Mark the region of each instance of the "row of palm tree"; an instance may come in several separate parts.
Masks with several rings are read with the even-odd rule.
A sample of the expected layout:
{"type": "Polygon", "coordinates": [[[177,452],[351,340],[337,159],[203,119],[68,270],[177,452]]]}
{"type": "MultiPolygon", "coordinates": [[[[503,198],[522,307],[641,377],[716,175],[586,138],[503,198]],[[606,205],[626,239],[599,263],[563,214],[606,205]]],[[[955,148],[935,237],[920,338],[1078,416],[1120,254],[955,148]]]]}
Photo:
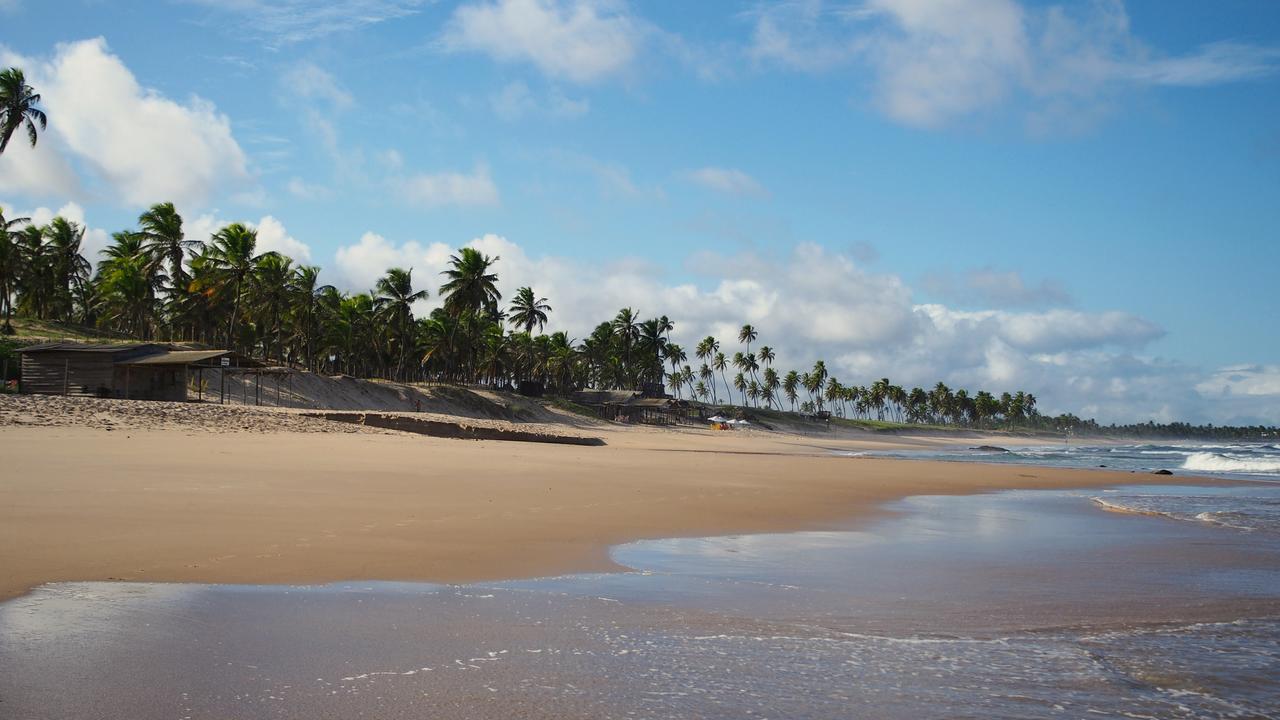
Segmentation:
{"type": "Polygon", "coordinates": [[[820,359],[808,371],[778,371],[776,349],[759,343],[759,331],[749,323],[740,328],[733,348],[708,335],[694,346],[692,365],[688,352],[671,338],[675,323],[666,316],[645,318],[624,307],[578,342],[562,332],[543,334],[553,307],[530,287],[520,287],[505,307],[494,268],[499,259],[465,247],[451,257],[437,291],[441,306],[424,315],[416,311],[432,292],[416,283],[412,269],[390,268],[369,292],[348,294],[320,281],[320,269],[259,248],[256,229],[240,223],[227,224],[205,240],[186,237],[181,216],[171,203],[160,203],[140,215],[135,228],[115,233],[94,270],[81,254],[84,227],[59,216],[44,227],[0,214],[0,302],[6,334],[14,332],[9,318],[16,314],[116,330],[144,340],[185,341],[219,345],[276,363],[314,370],[397,380],[472,383],[503,386],[534,380],[561,394],[580,389],[670,389],[674,395],[708,403],[901,422],[976,425],[1022,422],[1037,416],[1033,394],[953,391],[944,384],[908,390],[883,378],[863,386],[841,383],[820,359]]]}

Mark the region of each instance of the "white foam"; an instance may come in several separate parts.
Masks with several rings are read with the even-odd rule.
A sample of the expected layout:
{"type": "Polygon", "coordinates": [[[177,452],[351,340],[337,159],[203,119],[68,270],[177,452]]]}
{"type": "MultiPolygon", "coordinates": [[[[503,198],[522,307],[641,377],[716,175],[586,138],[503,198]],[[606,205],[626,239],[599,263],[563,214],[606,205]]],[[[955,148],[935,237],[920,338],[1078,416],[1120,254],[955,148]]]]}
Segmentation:
{"type": "Polygon", "coordinates": [[[1206,472],[1257,473],[1280,473],[1280,458],[1242,458],[1207,452],[1198,452],[1190,455],[1183,464],[1182,469],[1206,472]]]}

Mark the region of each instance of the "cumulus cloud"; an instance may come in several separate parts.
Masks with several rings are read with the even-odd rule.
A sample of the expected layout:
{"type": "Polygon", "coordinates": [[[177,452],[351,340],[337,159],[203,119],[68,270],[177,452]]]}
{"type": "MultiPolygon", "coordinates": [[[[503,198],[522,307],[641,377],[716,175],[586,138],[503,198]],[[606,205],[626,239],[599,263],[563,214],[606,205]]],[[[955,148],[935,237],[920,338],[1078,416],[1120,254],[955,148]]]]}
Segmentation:
{"type": "MultiPolygon", "coordinates": [[[[737,329],[746,321],[758,326],[762,343],[776,348],[779,368],[806,368],[821,357],[843,382],[865,384],[884,376],[907,385],[930,385],[941,379],[954,387],[995,391],[1025,389],[1037,395],[1043,412],[1069,411],[1106,421],[1189,420],[1223,422],[1280,422],[1280,367],[1242,366],[1212,372],[1144,355],[1144,347],[1165,332],[1149,320],[1120,311],[1094,313],[1058,308],[1033,312],[1001,310],[964,311],[915,301],[912,290],[896,275],[869,271],[849,256],[815,244],[800,244],[783,258],[746,253],[714,257],[703,252],[698,263],[720,273],[701,284],[673,281],[662,267],[632,259],[592,266],[570,258],[532,254],[505,237],[488,233],[466,244],[501,260],[495,266],[505,298],[519,286],[530,285],[554,307],[549,327],[580,339],[623,306],[633,307],[642,317],[666,314],[676,322],[675,340],[690,349],[706,334],[716,335],[728,351],[735,350],[737,329]]],[[[336,252],[335,282],[352,291],[368,290],[389,267],[414,268],[415,285],[433,293],[424,311],[437,306],[441,271],[456,248],[443,243],[395,242],[371,231],[336,252]]]]}
{"type": "Polygon", "coordinates": [[[492,0],[466,4],[456,9],[444,30],[440,45],[447,50],[481,52],[500,62],[528,62],[548,76],[579,83],[588,83],[619,74],[627,68],[635,57],[644,25],[630,16],[621,0],[492,0]]]}
{"type": "Polygon", "coordinates": [[[110,243],[110,235],[106,230],[89,225],[83,207],[74,201],[66,203],[56,209],[43,206],[28,209],[0,200],[0,208],[3,208],[6,219],[26,218],[37,227],[47,225],[54,218],[60,216],[85,228],[80,251],[83,257],[96,265],[100,259],[100,251],[110,243]]]}
{"type": "Polygon", "coordinates": [[[0,51],[0,64],[23,66],[31,83],[40,88],[50,127],[34,153],[22,149],[0,165],[0,189],[32,196],[77,195],[68,168],[79,167],[98,187],[93,189],[137,207],[164,200],[199,206],[218,190],[246,190],[250,183],[244,154],[232,134],[229,120],[209,102],[194,95],[182,104],[141,85],[120,58],[110,53],[103,38],[58,45],[52,58],[44,62],[0,51]],[[32,168],[17,169],[16,165],[34,159],[32,168]]]}
{"type": "Polygon", "coordinates": [[[444,206],[490,206],[499,204],[499,192],[486,165],[482,164],[476,166],[470,174],[457,172],[421,173],[408,176],[395,181],[399,195],[408,204],[432,208],[444,206]]]}
{"type": "Polygon", "coordinates": [[[1004,308],[1015,307],[1036,307],[1071,304],[1071,296],[1059,283],[1046,279],[1033,283],[1028,282],[1020,273],[1012,271],[1001,271],[987,267],[958,272],[951,271],[930,273],[922,279],[922,289],[947,301],[963,305],[1004,308]]]}
{"type": "Polygon", "coordinates": [[[738,169],[714,167],[705,167],[686,172],[686,177],[691,181],[705,188],[730,195],[758,196],[764,196],[768,194],[757,180],[748,174],[738,169]]]}
{"type": "Polygon", "coordinates": [[[1280,48],[1225,42],[1212,42],[1184,55],[1167,55],[1145,45],[1132,32],[1122,0],[1109,0],[1069,5],[1031,6],[1017,0],[870,0],[855,6],[812,0],[773,5],[756,13],[750,56],[759,61],[813,73],[855,63],[871,71],[875,104],[892,119],[911,126],[934,128],[998,105],[1016,97],[1030,105],[1028,120],[1034,130],[1077,120],[1081,113],[1097,115],[1104,99],[1127,88],[1146,86],[1202,86],[1255,79],[1280,72],[1280,48]]]}
{"type": "Polygon", "coordinates": [[[1250,396],[1275,398],[1280,396],[1280,365],[1235,365],[1221,368],[1195,387],[1206,396],[1217,397],[1250,396]]]}
{"type": "MultiPolygon", "coordinates": [[[[262,253],[272,251],[283,254],[299,262],[311,262],[311,246],[291,236],[282,222],[271,215],[266,215],[257,221],[241,220],[246,226],[257,230],[257,238],[256,253],[262,253]]],[[[186,222],[184,230],[188,239],[207,243],[211,237],[225,226],[234,221],[220,218],[212,214],[203,214],[186,222]]]]}

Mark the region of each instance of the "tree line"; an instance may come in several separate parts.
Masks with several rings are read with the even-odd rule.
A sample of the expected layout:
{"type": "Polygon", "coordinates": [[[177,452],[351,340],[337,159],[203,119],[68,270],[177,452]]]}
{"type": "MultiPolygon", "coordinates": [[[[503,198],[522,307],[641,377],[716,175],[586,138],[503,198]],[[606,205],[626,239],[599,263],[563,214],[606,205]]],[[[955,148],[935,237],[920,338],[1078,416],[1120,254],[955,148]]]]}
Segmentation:
{"type": "Polygon", "coordinates": [[[94,267],[81,253],[85,227],[60,216],[42,226],[0,213],[0,331],[12,335],[14,314],[120,332],[136,338],[218,345],[272,362],[319,371],[398,380],[473,383],[502,387],[535,380],[559,395],[582,389],[641,389],[660,385],[677,397],[715,403],[900,422],[978,425],[1026,423],[1038,416],[1035,395],[1021,391],[997,395],[947,387],[905,388],[884,378],[862,385],[842,383],[819,359],[808,371],[775,369],[776,349],[759,343],[759,332],[751,325],[742,325],[733,348],[708,335],[689,352],[671,339],[675,324],[666,316],[644,318],[624,307],[578,342],[563,332],[543,333],[553,307],[530,287],[522,287],[505,303],[493,268],[498,260],[466,246],[451,256],[435,292],[443,303],[426,315],[415,314],[415,305],[431,296],[409,269],[389,268],[370,291],[348,294],[320,281],[320,269],[273,251],[260,252],[256,229],[242,223],[227,223],[206,240],[186,237],[182,218],[172,203],[159,203],[140,214],[135,228],[116,232],[94,267]]]}

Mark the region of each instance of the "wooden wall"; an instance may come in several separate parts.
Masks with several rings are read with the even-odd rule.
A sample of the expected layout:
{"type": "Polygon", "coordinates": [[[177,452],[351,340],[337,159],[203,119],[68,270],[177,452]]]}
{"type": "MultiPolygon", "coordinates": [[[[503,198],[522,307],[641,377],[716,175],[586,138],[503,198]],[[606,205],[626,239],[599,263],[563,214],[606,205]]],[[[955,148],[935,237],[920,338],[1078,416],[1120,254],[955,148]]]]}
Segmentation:
{"type": "Polygon", "coordinates": [[[185,401],[187,397],[186,368],[181,365],[171,366],[151,365],[125,366],[121,365],[114,368],[114,390],[113,397],[124,398],[133,399],[152,400],[185,401]]]}
{"type": "Polygon", "coordinates": [[[137,366],[116,365],[112,353],[52,352],[22,353],[21,376],[21,391],[27,394],[63,395],[93,397],[126,398],[132,399],[185,401],[187,397],[186,366],[141,365],[137,366]]]}
{"type": "Polygon", "coordinates": [[[113,373],[114,365],[112,355],[108,353],[62,352],[44,352],[40,353],[23,353],[21,364],[21,389],[23,393],[61,395],[65,393],[72,396],[113,397],[113,373]]]}

